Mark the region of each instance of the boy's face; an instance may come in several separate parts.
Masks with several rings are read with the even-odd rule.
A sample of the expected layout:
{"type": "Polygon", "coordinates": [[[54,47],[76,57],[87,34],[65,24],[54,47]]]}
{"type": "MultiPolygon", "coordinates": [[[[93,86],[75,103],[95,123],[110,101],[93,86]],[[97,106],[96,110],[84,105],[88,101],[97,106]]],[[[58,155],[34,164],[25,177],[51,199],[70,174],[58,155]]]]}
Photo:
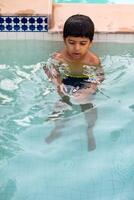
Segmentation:
{"type": "Polygon", "coordinates": [[[84,37],[80,37],[68,36],[69,37],[65,38],[64,43],[65,41],[66,50],[69,55],[74,60],[80,60],[88,51],[92,44],[92,43],[89,38],[84,37]]]}

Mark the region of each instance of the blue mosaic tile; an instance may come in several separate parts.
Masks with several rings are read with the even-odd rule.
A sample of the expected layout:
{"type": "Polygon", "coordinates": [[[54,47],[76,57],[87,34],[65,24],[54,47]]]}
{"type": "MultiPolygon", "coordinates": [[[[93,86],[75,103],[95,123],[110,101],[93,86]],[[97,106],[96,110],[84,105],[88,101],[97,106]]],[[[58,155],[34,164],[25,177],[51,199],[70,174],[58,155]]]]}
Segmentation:
{"type": "Polygon", "coordinates": [[[48,30],[48,17],[46,16],[0,16],[0,32],[47,32],[48,30]]]}

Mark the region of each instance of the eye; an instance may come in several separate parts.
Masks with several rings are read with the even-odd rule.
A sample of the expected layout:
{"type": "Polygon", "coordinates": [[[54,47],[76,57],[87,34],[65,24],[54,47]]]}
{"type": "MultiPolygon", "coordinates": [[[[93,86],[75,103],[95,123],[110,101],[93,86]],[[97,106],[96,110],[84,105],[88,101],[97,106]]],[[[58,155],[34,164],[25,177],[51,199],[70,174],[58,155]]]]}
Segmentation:
{"type": "Polygon", "coordinates": [[[84,44],[85,46],[87,42],[80,42],[80,45],[84,46],[84,44]]]}
{"type": "Polygon", "coordinates": [[[69,44],[73,44],[72,45],[76,43],[73,41],[69,41],[69,44]]]}

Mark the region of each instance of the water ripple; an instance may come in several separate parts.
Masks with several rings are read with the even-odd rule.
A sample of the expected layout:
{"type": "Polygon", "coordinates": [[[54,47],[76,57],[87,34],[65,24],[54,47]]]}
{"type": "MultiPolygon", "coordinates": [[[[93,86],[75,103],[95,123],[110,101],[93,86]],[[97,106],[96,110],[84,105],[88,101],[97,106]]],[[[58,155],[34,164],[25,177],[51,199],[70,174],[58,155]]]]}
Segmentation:
{"type": "Polygon", "coordinates": [[[23,127],[25,127],[30,126],[31,120],[33,117],[29,115],[30,116],[27,116],[21,119],[17,119],[13,121],[17,122],[15,123],[23,127]]]}
{"type": "Polygon", "coordinates": [[[7,95],[3,95],[5,94],[0,93],[0,102],[3,104],[8,103],[14,100],[12,99],[14,98],[12,98],[7,95]]]}
{"type": "Polygon", "coordinates": [[[9,79],[4,79],[3,80],[2,79],[0,83],[0,87],[3,91],[4,90],[10,91],[18,89],[18,87],[14,81],[9,79]]]}

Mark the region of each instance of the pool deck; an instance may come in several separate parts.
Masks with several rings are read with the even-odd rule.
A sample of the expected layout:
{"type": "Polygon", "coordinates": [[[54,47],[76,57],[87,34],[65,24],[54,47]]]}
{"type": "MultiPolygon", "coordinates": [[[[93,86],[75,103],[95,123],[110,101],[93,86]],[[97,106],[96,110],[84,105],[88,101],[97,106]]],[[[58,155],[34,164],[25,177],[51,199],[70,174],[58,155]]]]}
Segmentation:
{"type": "Polygon", "coordinates": [[[107,35],[106,37],[110,36],[110,34],[119,35],[126,35],[130,37],[132,42],[134,42],[134,21],[133,23],[134,15],[134,4],[103,4],[69,3],[53,3],[53,0],[37,0],[39,1],[33,0],[11,0],[13,1],[5,0],[1,0],[0,3],[0,15],[5,16],[25,16],[23,15],[30,16],[48,16],[49,18],[49,28],[48,33],[45,33],[49,39],[55,39],[59,38],[59,33],[62,33],[62,31],[64,23],[68,17],[74,14],[83,14],[87,15],[92,18],[95,24],[95,34],[98,35],[97,37],[99,38],[99,35],[107,35]]]}
{"type": "Polygon", "coordinates": [[[65,3],[63,4],[54,4],[53,7],[53,18],[52,25],[50,31],[53,32],[61,32],[65,21],[68,17],[74,14],[83,14],[87,15],[92,18],[95,24],[95,31],[98,32],[102,32],[117,33],[115,32],[122,33],[134,33],[134,21],[133,23],[134,15],[134,3],[133,5],[127,4],[122,5],[116,4],[77,4],[65,3]]]}
{"type": "Polygon", "coordinates": [[[32,16],[51,15],[52,13],[52,0],[0,0],[0,15],[8,16],[16,16],[21,15],[32,16]]]}

